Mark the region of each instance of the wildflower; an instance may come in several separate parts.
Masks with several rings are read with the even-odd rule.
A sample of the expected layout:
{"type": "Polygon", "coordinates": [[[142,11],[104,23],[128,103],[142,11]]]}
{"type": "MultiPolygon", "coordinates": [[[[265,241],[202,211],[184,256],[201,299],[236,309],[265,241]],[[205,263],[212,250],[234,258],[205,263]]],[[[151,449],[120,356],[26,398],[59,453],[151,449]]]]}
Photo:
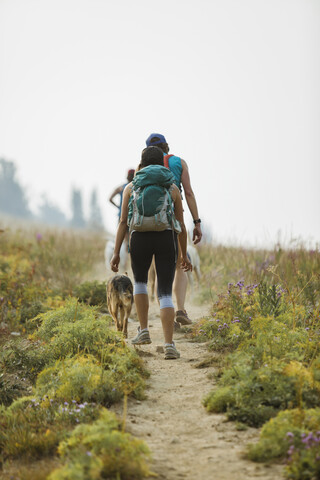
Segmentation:
{"type": "Polygon", "coordinates": [[[289,438],[294,438],[294,434],[291,432],[287,432],[286,436],[289,438]]]}
{"type": "Polygon", "coordinates": [[[311,329],[308,327],[305,328],[306,332],[307,331],[311,329]]]}
{"type": "Polygon", "coordinates": [[[116,391],[116,388],[112,388],[112,391],[116,391]]]}
{"type": "Polygon", "coordinates": [[[91,457],[92,456],[92,452],[88,451],[86,453],[87,456],[91,457]]]}
{"type": "Polygon", "coordinates": [[[68,406],[69,405],[67,401],[66,402],[65,400],[64,405],[68,406]]]}
{"type": "Polygon", "coordinates": [[[36,238],[39,243],[41,241],[43,237],[41,233],[38,232],[36,235],[36,238]]]}

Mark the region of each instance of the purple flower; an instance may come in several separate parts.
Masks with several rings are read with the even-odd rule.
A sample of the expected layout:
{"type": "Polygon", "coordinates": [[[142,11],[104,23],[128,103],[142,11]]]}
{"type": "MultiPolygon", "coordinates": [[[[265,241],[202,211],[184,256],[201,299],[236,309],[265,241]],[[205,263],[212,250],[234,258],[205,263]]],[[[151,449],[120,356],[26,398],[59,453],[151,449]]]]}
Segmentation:
{"type": "Polygon", "coordinates": [[[290,438],[294,438],[294,434],[291,432],[287,432],[286,436],[290,438]]]}
{"type": "Polygon", "coordinates": [[[92,452],[88,451],[86,453],[87,456],[91,457],[92,456],[92,452]]]}
{"type": "Polygon", "coordinates": [[[36,235],[37,242],[38,240],[40,242],[41,241],[43,237],[41,233],[38,232],[36,235]]]}

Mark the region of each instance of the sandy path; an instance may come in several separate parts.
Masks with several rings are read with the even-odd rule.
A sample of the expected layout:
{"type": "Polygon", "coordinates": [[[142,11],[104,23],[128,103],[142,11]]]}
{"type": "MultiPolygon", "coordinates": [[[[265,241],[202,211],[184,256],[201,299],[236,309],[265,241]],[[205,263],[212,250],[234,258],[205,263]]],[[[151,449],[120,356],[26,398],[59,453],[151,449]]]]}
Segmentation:
{"type": "MultiPolygon", "coordinates": [[[[237,431],[234,423],[226,422],[223,415],[207,413],[201,403],[202,399],[214,386],[213,380],[208,380],[208,374],[214,367],[202,369],[194,368],[197,363],[209,355],[204,344],[191,343],[182,333],[174,333],[175,341],[182,358],[173,361],[165,360],[163,353],[157,352],[157,346],[163,346],[163,339],[157,305],[153,304],[150,309],[150,332],[153,344],[137,347],[143,355],[151,375],[148,381],[147,399],[141,402],[133,399],[128,400],[127,431],[142,439],[149,445],[153,457],[152,470],[157,474],[159,479],[174,480],[180,479],[191,480],[228,480],[233,479],[242,480],[256,478],[270,480],[280,480],[282,467],[278,465],[268,466],[251,462],[242,458],[241,454],[246,444],[258,438],[258,430],[237,431]]],[[[193,307],[189,305],[187,310],[194,320],[208,313],[207,307],[193,307]]],[[[137,322],[129,324],[129,342],[136,334],[137,322]]],[[[122,405],[117,405],[113,409],[122,416],[122,405]]]]}

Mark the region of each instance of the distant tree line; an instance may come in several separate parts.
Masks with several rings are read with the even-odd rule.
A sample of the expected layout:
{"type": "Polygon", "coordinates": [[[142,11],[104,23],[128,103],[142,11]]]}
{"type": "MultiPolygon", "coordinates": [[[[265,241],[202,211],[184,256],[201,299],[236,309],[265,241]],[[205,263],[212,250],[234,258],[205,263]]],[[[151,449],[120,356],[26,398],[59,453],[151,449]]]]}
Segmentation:
{"type": "Polygon", "coordinates": [[[104,230],[103,221],[96,190],[92,191],[90,200],[89,219],[84,218],[82,192],[78,189],[72,187],[71,196],[71,219],[69,220],[60,208],[55,205],[44,195],[42,197],[42,202],[40,206],[38,215],[34,215],[30,210],[26,193],[16,176],[16,168],[15,163],[0,157],[0,213],[21,218],[38,220],[51,225],[64,226],[70,226],[76,228],[88,228],[94,230],[104,230]]]}

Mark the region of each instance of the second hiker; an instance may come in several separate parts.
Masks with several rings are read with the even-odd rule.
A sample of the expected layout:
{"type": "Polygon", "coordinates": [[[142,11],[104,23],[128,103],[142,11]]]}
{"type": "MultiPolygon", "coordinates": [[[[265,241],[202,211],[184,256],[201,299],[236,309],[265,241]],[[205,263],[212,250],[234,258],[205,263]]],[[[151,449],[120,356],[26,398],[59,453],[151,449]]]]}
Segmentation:
{"type": "MultiPolygon", "coordinates": [[[[202,237],[201,225],[201,221],[199,217],[196,199],[192,189],[191,184],[188,167],[187,163],[182,159],[174,155],[169,155],[169,146],[163,134],[153,133],[147,138],[146,143],[147,147],[155,145],[162,150],[164,158],[164,165],[170,169],[174,176],[174,182],[181,192],[181,184],[182,184],[185,197],[194,222],[193,237],[192,239],[195,245],[200,242],[202,237]]],[[[185,302],[188,280],[187,274],[184,270],[180,268],[180,264],[178,260],[173,286],[173,290],[176,298],[177,308],[175,319],[180,325],[187,325],[192,323],[185,309],[185,302]]]]}

